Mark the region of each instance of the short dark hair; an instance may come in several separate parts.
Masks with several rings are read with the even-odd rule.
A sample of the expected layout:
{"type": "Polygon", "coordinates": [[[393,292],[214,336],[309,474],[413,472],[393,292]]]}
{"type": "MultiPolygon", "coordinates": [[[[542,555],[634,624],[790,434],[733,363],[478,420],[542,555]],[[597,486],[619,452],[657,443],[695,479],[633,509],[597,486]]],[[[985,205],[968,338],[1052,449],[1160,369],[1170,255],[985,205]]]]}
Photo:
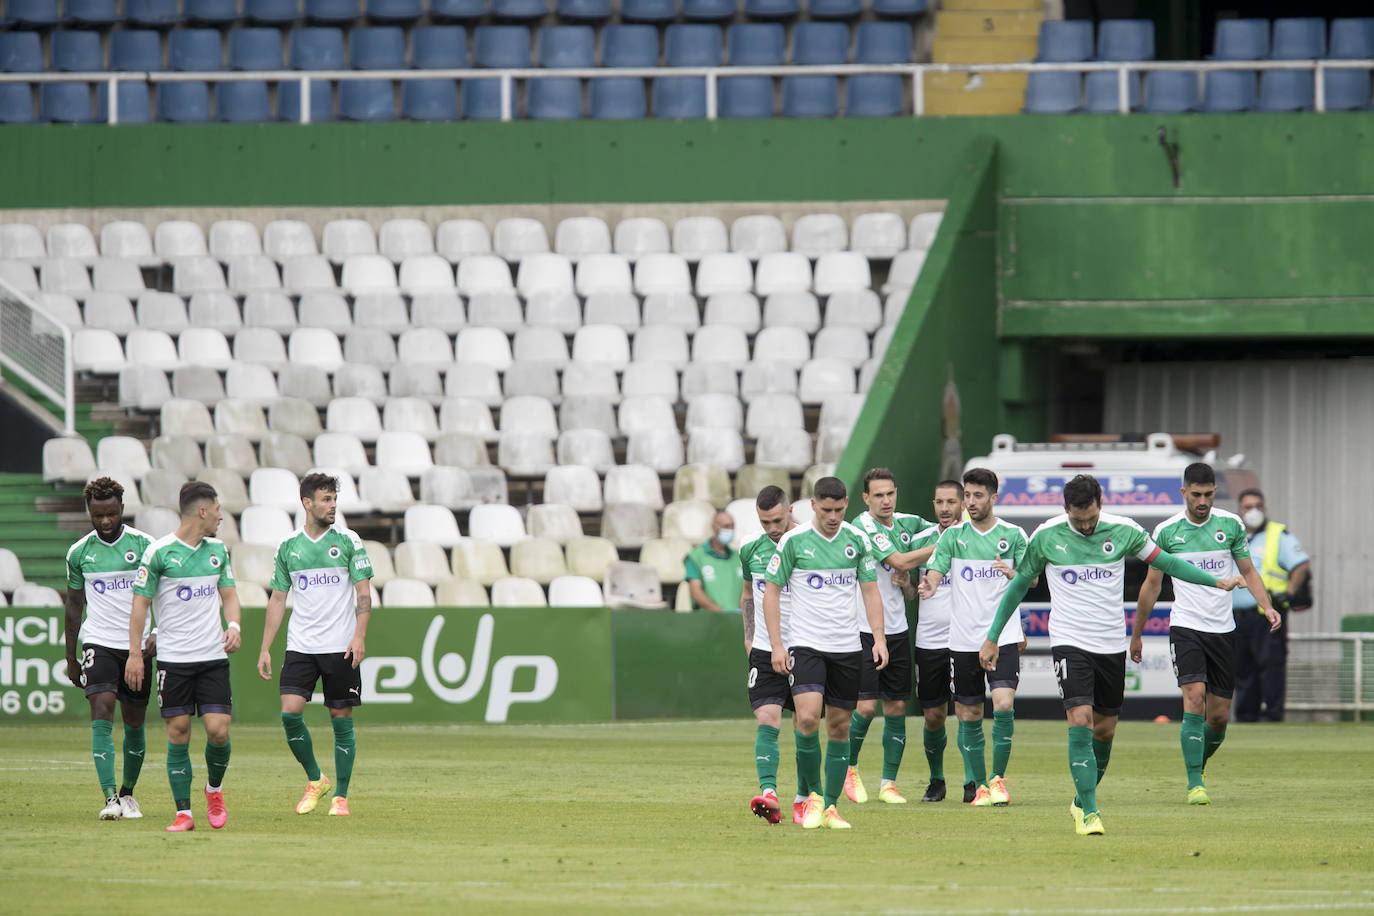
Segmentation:
{"type": "Polygon", "coordinates": [[[813,487],[813,497],[818,500],[827,499],[847,499],[847,490],[843,481],[836,477],[828,476],[817,479],[813,487]]]}
{"type": "Polygon", "coordinates": [[[869,491],[871,482],[877,480],[885,480],[892,481],[895,487],[895,478],[892,471],[885,467],[876,467],[869,470],[865,475],[863,479],[863,491],[866,495],[869,491]]]}
{"type": "Polygon", "coordinates": [[[945,479],[936,484],[934,488],[935,491],[945,488],[951,488],[958,492],[961,501],[964,496],[964,488],[960,481],[952,479],[945,479]]]}
{"type": "Polygon", "coordinates": [[[1063,492],[1064,504],[1066,508],[1086,508],[1095,504],[1100,505],[1102,500],[1102,487],[1096,478],[1090,475],[1080,474],[1071,479],[1064,485],[1063,492]]]}
{"type": "Polygon", "coordinates": [[[180,513],[184,516],[189,515],[197,504],[202,501],[218,499],[217,492],[213,486],[203,481],[188,481],[181,486],[179,494],[179,505],[180,513]]]}
{"type": "Polygon", "coordinates": [[[760,490],[756,498],[756,506],[758,510],[765,511],[771,510],[786,500],[786,495],[782,489],[775,485],[769,485],[760,490]]]}
{"type": "Polygon", "coordinates": [[[1183,474],[1183,483],[1185,487],[1192,484],[1203,485],[1215,485],[1216,481],[1214,470],[1211,466],[1203,462],[1195,462],[1185,468],[1183,474]]]}
{"type": "Polygon", "coordinates": [[[88,482],[83,491],[84,501],[88,508],[91,502],[115,499],[122,505],[124,489],[121,484],[109,477],[103,475],[88,482]]]}
{"type": "Polygon", "coordinates": [[[301,499],[314,498],[315,493],[320,490],[330,491],[337,494],[339,485],[336,477],[319,472],[307,474],[301,481],[299,490],[301,499]]]}
{"type": "Polygon", "coordinates": [[[1262,504],[1265,502],[1265,498],[1261,490],[1257,488],[1246,488],[1239,493],[1237,497],[1237,502],[1238,502],[1248,496],[1253,496],[1258,497],[1262,504]]]}
{"type": "Polygon", "coordinates": [[[971,468],[963,474],[963,482],[964,486],[973,485],[984,487],[989,493],[997,493],[999,485],[997,475],[991,470],[984,468],[971,468]]]}

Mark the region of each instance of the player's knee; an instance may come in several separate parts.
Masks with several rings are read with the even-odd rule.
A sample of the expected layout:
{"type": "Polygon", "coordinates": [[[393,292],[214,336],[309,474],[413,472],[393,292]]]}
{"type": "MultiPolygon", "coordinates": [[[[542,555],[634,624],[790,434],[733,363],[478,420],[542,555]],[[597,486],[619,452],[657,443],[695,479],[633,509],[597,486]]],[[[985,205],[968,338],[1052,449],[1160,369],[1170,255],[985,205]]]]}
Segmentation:
{"type": "Polygon", "coordinates": [[[108,692],[103,692],[90,696],[91,720],[101,720],[112,721],[115,702],[115,694],[108,692]]]}
{"type": "Polygon", "coordinates": [[[794,725],[797,731],[807,735],[816,733],[819,729],[820,721],[820,717],[818,713],[805,712],[805,713],[798,711],[794,717],[794,725]]]}
{"type": "Polygon", "coordinates": [[[906,713],[906,702],[901,700],[890,700],[883,703],[883,712],[885,716],[904,716],[906,713]]]}
{"type": "Polygon", "coordinates": [[[778,728],[781,726],[781,707],[769,705],[755,710],[756,722],[760,725],[778,728]]]}
{"type": "Polygon", "coordinates": [[[1093,737],[1100,742],[1110,742],[1114,740],[1116,724],[1114,721],[1109,723],[1098,723],[1094,725],[1093,732],[1093,737]]]}
{"type": "Polygon", "coordinates": [[[946,709],[942,707],[932,707],[924,710],[923,718],[927,729],[933,731],[939,730],[944,728],[947,716],[946,709]]]}
{"type": "Polygon", "coordinates": [[[145,724],[146,714],[146,707],[124,705],[121,710],[123,723],[132,728],[137,728],[141,727],[145,724]]]}
{"type": "Polygon", "coordinates": [[[857,703],[856,710],[859,715],[867,719],[871,719],[875,717],[877,713],[878,703],[876,700],[862,700],[857,703]]]}

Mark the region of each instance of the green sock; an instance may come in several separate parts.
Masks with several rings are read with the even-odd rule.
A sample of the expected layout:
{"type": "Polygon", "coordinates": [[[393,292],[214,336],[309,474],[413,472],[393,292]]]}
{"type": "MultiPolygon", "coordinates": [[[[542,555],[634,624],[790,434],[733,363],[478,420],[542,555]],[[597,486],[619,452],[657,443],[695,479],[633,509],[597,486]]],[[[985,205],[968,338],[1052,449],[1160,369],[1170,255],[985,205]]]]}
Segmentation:
{"type": "Polygon", "coordinates": [[[807,736],[795,731],[797,768],[798,770],[799,794],[808,795],[814,792],[818,793],[822,790],[821,775],[821,755],[818,732],[807,736]]]}
{"type": "Polygon", "coordinates": [[[759,724],[756,729],[755,754],[755,762],[760,790],[776,789],[779,747],[778,743],[779,729],[775,727],[759,724]]]}
{"type": "Polygon", "coordinates": [[[334,793],[336,797],[346,798],[356,755],[356,743],[352,717],[331,718],[334,733],[335,745],[336,783],[334,793]]]}
{"type": "Polygon", "coordinates": [[[1014,732],[1014,710],[995,710],[993,714],[992,739],[994,747],[992,772],[993,776],[1005,776],[1012,748],[1012,743],[1014,732]]]}
{"type": "Polygon", "coordinates": [[[144,726],[130,726],[126,724],[124,728],[123,761],[123,777],[120,789],[127,790],[131,794],[140,774],[146,753],[146,735],[144,726]]]}
{"type": "Polygon", "coordinates": [[[826,747],[825,762],[824,804],[827,808],[835,804],[842,791],[849,764],[849,742],[829,740],[826,747]]]}
{"type": "Polygon", "coordinates": [[[308,780],[315,781],[321,779],[321,772],[313,752],[313,744],[308,728],[304,722],[303,714],[282,712],[281,719],[288,739],[288,746],[298,761],[303,767],[308,780]]]}
{"type": "Polygon", "coordinates": [[[231,745],[227,737],[224,745],[217,745],[207,740],[205,751],[205,758],[207,765],[207,786],[222,787],[225,773],[228,767],[231,753],[231,745]]]}
{"type": "Polygon", "coordinates": [[[966,770],[971,776],[971,780],[978,786],[986,786],[987,779],[985,755],[985,740],[982,720],[970,721],[959,720],[958,743],[966,765],[966,770]]]}
{"type": "Polygon", "coordinates": [[[850,732],[848,756],[849,766],[857,766],[858,757],[872,721],[872,719],[863,716],[856,710],[852,715],[850,725],[850,732]]]}
{"type": "Polygon", "coordinates": [[[1095,784],[1100,784],[1105,774],[1110,760],[1112,748],[1112,741],[1100,741],[1094,737],[1092,741],[1092,746],[1096,763],[1097,774],[1095,784]]]}
{"type": "Polygon", "coordinates": [[[1068,730],[1068,754],[1070,771],[1076,790],[1076,802],[1085,814],[1098,812],[1095,795],[1096,780],[1095,779],[1092,728],[1087,726],[1070,726],[1068,730]]]}
{"type": "Polygon", "coordinates": [[[91,721],[91,747],[98,780],[106,799],[116,795],[116,788],[114,757],[115,751],[112,733],[112,724],[111,720],[95,719],[91,721]]]}
{"type": "Polygon", "coordinates": [[[1220,731],[1213,731],[1210,726],[1204,725],[1204,757],[1203,755],[1204,766],[1209,759],[1219,748],[1225,739],[1226,733],[1226,728],[1224,725],[1220,731]]]}
{"type": "Polygon", "coordinates": [[[884,755],[882,773],[882,780],[895,780],[902,760],[906,741],[906,716],[902,715],[884,715],[883,743],[884,755]]]}
{"type": "Polygon", "coordinates": [[[1201,773],[1204,763],[1204,735],[1205,721],[1201,714],[1184,712],[1180,729],[1180,740],[1188,781],[1188,789],[1202,785],[1201,773]]]}
{"type": "Polygon", "coordinates": [[[169,783],[177,811],[190,811],[190,790],[192,779],[192,770],[188,744],[176,744],[169,742],[167,746],[166,767],[169,783]]]}
{"type": "Polygon", "coordinates": [[[943,726],[937,730],[923,729],[923,743],[931,780],[944,780],[943,755],[947,745],[947,732],[943,726]]]}

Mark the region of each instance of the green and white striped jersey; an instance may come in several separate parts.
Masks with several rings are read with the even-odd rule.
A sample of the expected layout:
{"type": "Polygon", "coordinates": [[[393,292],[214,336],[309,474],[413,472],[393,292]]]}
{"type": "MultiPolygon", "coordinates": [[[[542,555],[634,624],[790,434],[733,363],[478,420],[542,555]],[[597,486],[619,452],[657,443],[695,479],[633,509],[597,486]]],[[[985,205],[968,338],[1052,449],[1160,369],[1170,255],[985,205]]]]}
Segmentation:
{"type": "MultiPolygon", "coordinates": [[[[917,515],[894,512],[892,527],[882,525],[866,510],[856,518],[854,524],[865,532],[873,542],[880,534],[889,539],[897,552],[907,552],[913,549],[912,540],[933,525],[917,515]]],[[[884,607],[884,629],[886,636],[907,632],[906,601],[900,588],[892,584],[894,569],[885,563],[880,563],[877,572],[877,580],[884,607]]],[[[861,595],[856,587],[855,594],[857,614],[861,633],[871,633],[861,595]]]]}
{"type": "Polygon", "coordinates": [[[857,583],[876,581],[876,564],[894,551],[887,535],[878,535],[872,542],[862,530],[844,521],[833,538],[827,539],[812,524],[795,528],[784,535],[766,570],[767,581],[791,588],[792,608],[789,646],[804,646],[825,652],[854,652],[861,648],[854,608],[857,583]],[[881,539],[883,547],[873,543],[881,539]]]}
{"type": "Polygon", "coordinates": [[[274,573],[270,583],[271,590],[292,593],[292,608],[287,635],[287,650],[308,654],[343,653],[348,647],[356,627],[356,595],[354,583],[372,578],[372,565],[360,538],[348,528],[329,528],[317,539],[312,540],[302,529],[281,541],[276,552],[274,573]]]}
{"type": "MultiPolygon", "coordinates": [[[[1250,556],[1244,523],[1235,514],[1213,507],[1208,520],[1200,525],[1194,524],[1183,511],[1163,521],[1155,529],[1153,539],[1160,549],[1220,578],[1234,575],[1234,559],[1246,559],[1250,556]]],[[[1170,615],[1171,625],[1207,632],[1224,633],[1235,630],[1231,593],[1174,579],[1175,598],[1170,615]]]]}
{"type": "MultiPolygon", "coordinates": [[[[761,534],[740,548],[742,574],[751,584],[754,596],[754,634],[752,648],[771,653],[773,648],[768,633],[763,611],[763,597],[766,585],[765,573],[769,564],[778,551],[777,546],[767,534],[761,534]]],[[[790,644],[790,625],[792,597],[790,587],[784,584],[780,598],[780,630],[784,647],[790,644]]]]}
{"type": "MultiPolygon", "coordinates": [[[[971,521],[962,521],[952,526],[943,533],[927,567],[948,576],[953,597],[948,645],[951,651],[976,652],[981,646],[994,619],[1002,597],[1011,580],[993,565],[999,558],[1015,570],[1028,549],[1024,532],[1019,527],[994,518],[992,527],[986,532],[980,532],[971,521]]],[[[1019,643],[1023,637],[1020,617],[1017,613],[1008,621],[999,640],[1000,645],[1019,643]]]]}
{"type": "Polygon", "coordinates": [[[225,658],[219,589],[235,586],[227,549],[221,540],[206,536],[194,549],[172,534],[152,542],[146,549],[135,580],[134,593],[151,599],[153,612],[158,622],[158,656],[160,661],[172,663],[202,662],[225,658]]]}
{"type": "MultiPolygon", "coordinates": [[[[105,543],[94,530],[73,544],[66,556],[67,584],[71,590],[84,590],[86,601],[86,616],[80,628],[79,638],[83,646],[98,646],[125,651],[129,649],[129,627],[134,583],[141,558],[153,538],[143,532],[125,525],[113,543],[105,543]]],[[[152,626],[152,616],[148,615],[144,628],[145,645],[152,626]]]]}
{"type": "Polygon", "coordinates": [[[1046,575],[1051,595],[1049,634],[1052,645],[1068,645],[1093,653],[1110,654],[1125,652],[1127,642],[1124,605],[1125,557],[1135,556],[1148,564],[1160,551],[1148,534],[1132,519],[1103,512],[1092,535],[1080,534],[1063,513],[1043,523],[1032,535],[1020,569],[1031,576],[1046,575]]]}
{"type": "MultiPolygon", "coordinates": [[[[924,649],[948,649],[953,599],[950,576],[944,573],[939,586],[929,599],[919,599],[918,610],[918,620],[915,639],[916,647],[924,649]]],[[[937,543],[943,531],[935,524],[922,532],[913,540],[909,549],[920,549],[937,543]]],[[[917,581],[923,576],[929,567],[924,565],[917,572],[917,581]]]]}

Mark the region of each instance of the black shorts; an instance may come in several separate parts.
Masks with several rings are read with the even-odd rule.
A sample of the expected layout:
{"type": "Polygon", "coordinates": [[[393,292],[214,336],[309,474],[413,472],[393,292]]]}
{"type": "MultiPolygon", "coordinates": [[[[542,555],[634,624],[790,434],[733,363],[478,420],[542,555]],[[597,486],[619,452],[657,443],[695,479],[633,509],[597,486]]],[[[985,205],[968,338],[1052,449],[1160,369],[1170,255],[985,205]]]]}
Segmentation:
{"type": "Polygon", "coordinates": [[[303,653],[287,650],[280,675],[279,690],[280,695],[295,695],[304,697],[307,702],[311,700],[316,682],[321,680],[326,708],[345,708],[361,705],[361,668],[354,668],[343,652],[316,654],[303,653]]]}
{"type": "Polygon", "coordinates": [[[128,651],[96,645],[83,646],[80,677],[87,697],[106,692],[113,692],[120,703],[132,706],[146,707],[151,699],[152,667],[148,665],[142,689],[135,691],[124,680],[126,663],[129,655],[128,651]]]}
{"type": "Polygon", "coordinates": [[[1108,654],[1093,653],[1071,646],[1052,646],[1053,665],[1061,699],[1066,710],[1080,706],[1091,705],[1095,713],[1106,716],[1119,716],[1124,700],[1125,676],[1125,652],[1108,654]]]}
{"type": "Polygon", "coordinates": [[[158,700],[163,719],[185,715],[231,714],[230,664],[227,658],[203,662],[183,663],[158,662],[157,680],[158,700]]]}
{"type": "Polygon", "coordinates": [[[992,689],[1007,688],[1014,690],[1019,687],[1019,644],[1014,643],[1000,646],[998,660],[994,670],[989,672],[982,669],[978,652],[950,651],[950,678],[955,701],[965,705],[982,705],[987,691],[992,689]]]}
{"type": "Polygon", "coordinates": [[[860,682],[861,652],[834,653],[817,650],[802,645],[789,650],[792,667],[790,678],[791,691],[794,697],[806,693],[822,693],[825,706],[853,710],[857,704],[860,682]]]}
{"type": "Polygon", "coordinates": [[[1170,627],[1170,654],[1174,673],[1180,687],[1192,683],[1205,683],[1207,693],[1229,700],[1233,695],[1235,683],[1235,669],[1234,632],[1215,633],[1180,627],[1170,627]]]}
{"type": "Polygon", "coordinates": [[[877,669],[872,657],[874,640],[872,634],[860,632],[861,647],[861,667],[858,700],[909,701],[912,690],[912,664],[910,631],[904,631],[888,637],[889,664],[881,671],[877,669]]]}
{"type": "Polygon", "coordinates": [[[772,667],[772,653],[758,649],[751,649],[748,660],[749,668],[747,680],[747,688],[751,709],[755,710],[764,705],[778,705],[788,709],[794,709],[788,676],[777,673],[772,667]]]}
{"type": "Polygon", "coordinates": [[[914,650],[917,675],[917,695],[923,709],[946,707],[952,695],[951,684],[951,658],[949,649],[927,649],[917,646],[914,650]]]}

